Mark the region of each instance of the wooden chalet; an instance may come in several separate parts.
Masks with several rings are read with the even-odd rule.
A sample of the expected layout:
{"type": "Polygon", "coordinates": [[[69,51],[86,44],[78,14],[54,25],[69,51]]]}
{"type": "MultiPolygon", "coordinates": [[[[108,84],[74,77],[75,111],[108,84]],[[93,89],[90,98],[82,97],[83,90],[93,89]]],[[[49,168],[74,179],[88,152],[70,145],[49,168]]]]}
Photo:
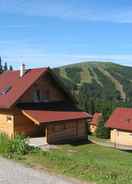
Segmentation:
{"type": "Polygon", "coordinates": [[[6,133],[9,137],[13,137],[17,134],[23,134],[29,137],[45,137],[45,143],[51,144],[55,144],[63,142],[79,140],[83,139],[87,139],[87,121],[92,117],[87,113],[83,112],[77,109],[73,98],[69,92],[64,88],[61,82],[55,74],[50,68],[42,68],[26,69],[23,64],[20,71],[6,71],[0,75],[0,132],[6,133]]]}

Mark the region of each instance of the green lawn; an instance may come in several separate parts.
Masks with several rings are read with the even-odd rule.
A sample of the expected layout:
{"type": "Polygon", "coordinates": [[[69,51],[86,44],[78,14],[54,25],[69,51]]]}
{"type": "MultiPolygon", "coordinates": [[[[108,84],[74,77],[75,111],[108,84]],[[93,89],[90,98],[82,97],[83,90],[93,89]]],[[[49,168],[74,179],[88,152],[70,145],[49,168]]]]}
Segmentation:
{"type": "Polygon", "coordinates": [[[93,144],[86,144],[82,145],[77,145],[79,146],[71,145],[67,145],[59,146],[57,150],[52,150],[47,152],[41,151],[35,151],[24,156],[22,161],[27,164],[37,167],[42,168],[46,168],[50,171],[57,172],[57,173],[77,178],[82,179],[80,180],[92,181],[96,182],[98,184],[132,184],[132,153],[125,152],[117,150],[115,150],[111,148],[107,148],[93,144]]]}

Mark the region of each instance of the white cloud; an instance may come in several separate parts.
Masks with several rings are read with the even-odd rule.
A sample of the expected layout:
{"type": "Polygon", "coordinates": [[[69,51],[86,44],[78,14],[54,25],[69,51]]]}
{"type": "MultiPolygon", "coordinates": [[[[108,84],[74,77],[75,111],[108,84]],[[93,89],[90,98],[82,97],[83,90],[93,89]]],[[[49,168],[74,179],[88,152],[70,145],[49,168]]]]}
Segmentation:
{"type": "Polygon", "coordinates": [[[81,1],[77,1],[71,0],[73,1],[63,0],[29,0],[31,1],[22,0],[16,1],[18,0],[1,0],[0,3],[0,11],[2,12],[6,12],[16,14],[20,14],[28,16],[41,16],[56,17],[60,18],[73,20],[73,19],[77,20],[92,21],[104,21],[109,22],[128,23],[132,23],[132,6],[127,6],[127,2],[123,4],[120,7],[121,0],[118,0],[118,6],[114,6],[113,2],[113,6],[110,7],[103,2],[105,1],[102,1],[102,7],[101,4],[101,0],[98,4],[97,2],[96,5],[92,6],[92,2],[91,4],[89,0],[86,6],[84,1],[84,3],[80,0],[81,1]],[[78,2],[81,2],[81,7],[79,6],[78,2]]]}
{"type": "Polygon", "coordinates": [[[54,67],[61,66],[69,64],[82,62],[87,61],[95,61],[110,62],[114,62],[119,64],[131,66],[132,64],[132,54],[110,55],[112,54],[106,55],[97,55],[99,54],[92,55],[88,54],[84,55],[70,54],[59,54],[51,53],[46,50],[36,50],[27,47],[24,49],[19,47],[19,48],[13,50],[13,49],[3,51],[3,56],[2,58],[10,64],[14,64],[12,65],[16,68],[20,68],[19,67],[21,63],[25,63],[28,67],[40,67],[47,66],[54,67]]]}

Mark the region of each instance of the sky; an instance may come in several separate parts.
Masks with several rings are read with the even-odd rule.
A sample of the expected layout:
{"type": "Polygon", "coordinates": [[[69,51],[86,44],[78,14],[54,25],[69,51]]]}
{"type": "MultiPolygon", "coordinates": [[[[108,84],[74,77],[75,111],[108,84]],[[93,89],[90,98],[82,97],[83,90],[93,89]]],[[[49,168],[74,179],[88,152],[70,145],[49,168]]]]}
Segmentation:
{"type": "Polygon", "coordinates": [[[79,62],[90,61],[110,61],[125,65],[132,65],[132,0],[108,0],[110,1],[102,0],[0,0],[0,54],[2,57],[3,62],[7,62],[17,68],[24,62],[29,67],[41,67],[46,66],[55,67],[79,62]]]}

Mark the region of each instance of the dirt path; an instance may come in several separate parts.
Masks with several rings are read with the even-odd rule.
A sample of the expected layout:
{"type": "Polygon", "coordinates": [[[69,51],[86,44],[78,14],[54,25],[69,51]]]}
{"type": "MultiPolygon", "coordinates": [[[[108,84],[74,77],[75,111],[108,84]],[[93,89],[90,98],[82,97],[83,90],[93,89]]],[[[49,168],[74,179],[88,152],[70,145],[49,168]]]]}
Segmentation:
{"type": "Polygon", "coordinates": [[[30,168],[24,166],[15,162],[10,160],[4,159],[0,157],[0,184],[83,184],[81,181],[81,183],[76,181],[65,178],[61,176],[58,176],[52,175],[46,172],[44,172],[30,168]]]}

